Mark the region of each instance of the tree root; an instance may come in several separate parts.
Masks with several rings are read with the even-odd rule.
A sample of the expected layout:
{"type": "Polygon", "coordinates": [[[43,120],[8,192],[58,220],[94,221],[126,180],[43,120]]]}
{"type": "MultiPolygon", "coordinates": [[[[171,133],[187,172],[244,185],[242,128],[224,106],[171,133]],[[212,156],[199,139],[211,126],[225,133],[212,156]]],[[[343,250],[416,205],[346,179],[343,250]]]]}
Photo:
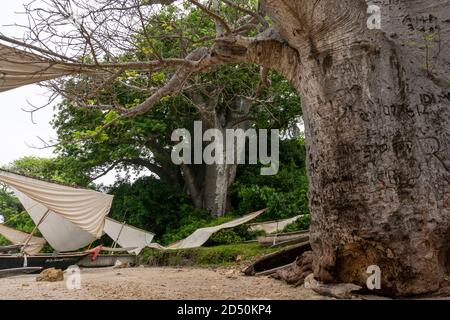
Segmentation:
{"type": "Polygon", "coordinates": [[[272,278],[283,281],[296,287],[303,285],[308,288],[321,295],[342,299],[354,298],[352,292],[359,291],[362,287],[352,284],[324,284],[314,279],[312,268],[313,256],[313,251],[307,251],[297,258],[295,262],[291,264],[291,266],[278,271],[270,276],[272,278]]]}
{"type": "Polygon", "coordinates": [[[312,266],[313,256],[312,251],[306,251],[301,256],[297,257],[296,261],[288,268],[278,271],[270,276],[273,278],[279,280],[285,281],[286,283],[294,285],[295,287],[303,285],[305,279],[308,275],[312,274],[312,266]]]}

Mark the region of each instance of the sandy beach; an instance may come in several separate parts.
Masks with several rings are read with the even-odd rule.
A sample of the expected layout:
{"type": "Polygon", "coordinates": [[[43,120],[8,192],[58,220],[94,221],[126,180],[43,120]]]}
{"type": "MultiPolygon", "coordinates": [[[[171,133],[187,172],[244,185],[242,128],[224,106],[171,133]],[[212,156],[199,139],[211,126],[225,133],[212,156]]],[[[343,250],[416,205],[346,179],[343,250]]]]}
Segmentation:
{"type": "Polygon", "coordinates": [[[284,283],[267,277],[248,277],[242,274],[238,270],[228,269],[171,268],[141,268],[114,269],[110,268],[81,270],[81,288],[69,290],[66,286],[66,281],[56,282],[36,282],[36,275],[26,275],[10,278],[0,279],[0,296],[4,299],[19,299],[70,300],[75,299],[100,300],[143,299],[147,300],[158,299],[232,299],[257,300],[272,299],[295,300],[312,299],[316,300],[325,298],[309,290],[302,287],[295,288],[284,283]]]}

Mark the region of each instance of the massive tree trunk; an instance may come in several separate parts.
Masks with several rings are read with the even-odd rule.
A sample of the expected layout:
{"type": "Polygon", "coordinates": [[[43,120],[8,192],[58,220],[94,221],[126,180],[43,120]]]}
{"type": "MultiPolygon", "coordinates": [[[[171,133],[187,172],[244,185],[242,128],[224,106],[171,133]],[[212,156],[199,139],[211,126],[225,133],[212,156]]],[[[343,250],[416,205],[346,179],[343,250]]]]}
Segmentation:
{"type": "Polygon", "coordinates": [[[205,165],[205,176],[203,201],[204,209],[208,210],[213,215],[218,217],[226,214],[227,210],[229,210],[228,206],[228,189],[234,181],[236,169],[236,165],[224,164],[205,165]]]}
{"type": "MultiPolygon", "coordinates": [[[[268,13],[275,27],[253,38],[236,35],[217,13],[209,12],[217,21],[218,38],[212,48],[200,47],[189,54],[169,81],[142,103],[131,109],[121,110],[129,117],[145,113],[162,97],[182,89],[189,76],[217,64],[249,62],[277,70],[291,81],[301,95],[308,151],[307,163],[310,181],[311,241],[313,252],[313,272],[318,279],[327,282],[352,282],[365,286],[368,266],[380,266],[382,279],[380,292],[395,296],[419,294],[438,290],[445,282],[450,270],[450,9],[450,0],[274,0],[260,0],[259,13],[268,13]],[[369,5],[373,16],[367,14],[369,5]]],[[[167,66],[168,61],[152,61],[151,66],[167,66]]],[[[169,4],[174,0],[155,0],[150,3],[169,4]]]]}
{"type": "MultiPolygon", "coordinates": [[[[219,217],[225,215],[227,211],[229,201],[228,190],[235,180],[237,169],[237,164],[231,164],[226,162],[226,144],[224,140],[223,146],[223,163],[205,165],[204,169],[205,173],[203,195],[203,207],[214,215],[219,217]]],[[[235,100],[238,107],[234,110],[215,104],[215,108],[211,109],[207,113],[202,115],[203,120],[207,127],[206,129],[216,129],[220,131],[224,139],[226,138],[226,129],[238,129],[247,130],[250,126],[250,121],[246,120],[241,122],[235,123],[239,118],[244,117],[249,113],[251,106],[251,102],[243,98],[235,100]]]]}
{"type": "Polygon", "coordinates": [[[310,179],[311,241],[314,254],[313,270],[317,279],[327,282],[351,282],[366,286],[367,268],[372,265],[380,266],[382,274],[381,292],[392,295],[413,295],[438,290],[444,283],[450,267],[450,76],[450,1],[421,0],[378,1],[381,11],[381,30],[368,28],[367,3],[361,0],[312,1],[266,0],[265,7],[281,36],[298,55],[290,53],[291,68],[276,65],[273,53],[266,52],[254,57],[254,61],[276,68],[292,81],[302,96],[308,155],[308,167],[310,179]]]}
{"type": "MultiPolygon", "coordinates": [[[[224,216],[229,209],[229,201],[228,190],[235,180],[237,169],[237,164],[231,164],[226,162],[226,144],[225,142],[227,129],[241,129],[245,131],[250,128],[251,123],[248,116],[252,103],[248,100],[244,98],[235,98],[236,109],[232,110],[228,107],[224,106],[219,103],[219,93],[212,93],[208,96],[196,92],[191,95],[191,101],[197,106],[202,124],[203,133],[210,129],[219,130],[224,140],[222,146],[224,159],[222,163],[217,163],[197,165],[183,165],[181,168],[184,174],[188,189],[192,199],[197,208],[201,208],[206,210],[216,217],[224,216]]],[[[203,147],[212,143],[211,141],[203,144],[203,147]]]]}

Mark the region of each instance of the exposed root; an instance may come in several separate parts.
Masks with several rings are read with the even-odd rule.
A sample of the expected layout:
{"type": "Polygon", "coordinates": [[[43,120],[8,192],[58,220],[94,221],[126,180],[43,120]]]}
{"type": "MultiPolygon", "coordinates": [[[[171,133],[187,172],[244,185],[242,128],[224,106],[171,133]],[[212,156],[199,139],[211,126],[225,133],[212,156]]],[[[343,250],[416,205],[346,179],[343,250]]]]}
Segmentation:
{"type": "Polygon", "coordinates": [[[278,271],[270,276],[273,278],[284,281],[296,287],[304,285],[315,292],[324,296],[332,297],[342,299],[354,298],[352,292],[360,290],[361,287],[351,284],[324,284],[314,279],[314,277],[312,269],[313,255],[312,251],[307,251],[297,258],[295,262],[288,267],[278,271]]]}
{"type": "Polygon", "coordinates": [[[297,258],[295,262],[288,268],[278,271],[270,276],[273,278],[284,281],[289,284],[296,286],[303,285],[305,279],[308,275],[312,274],[312,266],[313,256],[312,251],[307,251],[297,258]]]}

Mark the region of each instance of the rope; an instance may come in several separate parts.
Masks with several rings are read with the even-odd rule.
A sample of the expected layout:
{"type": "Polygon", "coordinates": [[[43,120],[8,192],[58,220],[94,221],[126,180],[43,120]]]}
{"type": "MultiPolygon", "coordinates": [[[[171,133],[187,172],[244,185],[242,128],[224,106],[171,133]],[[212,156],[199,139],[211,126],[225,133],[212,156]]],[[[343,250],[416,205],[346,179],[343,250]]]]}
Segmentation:
{"type": "Polygon", "coordinates": [[[88,250],[92,249],[91,248],[91,247],[96,240],[93,240],[89,245],[87,249],[88,250]]]}

